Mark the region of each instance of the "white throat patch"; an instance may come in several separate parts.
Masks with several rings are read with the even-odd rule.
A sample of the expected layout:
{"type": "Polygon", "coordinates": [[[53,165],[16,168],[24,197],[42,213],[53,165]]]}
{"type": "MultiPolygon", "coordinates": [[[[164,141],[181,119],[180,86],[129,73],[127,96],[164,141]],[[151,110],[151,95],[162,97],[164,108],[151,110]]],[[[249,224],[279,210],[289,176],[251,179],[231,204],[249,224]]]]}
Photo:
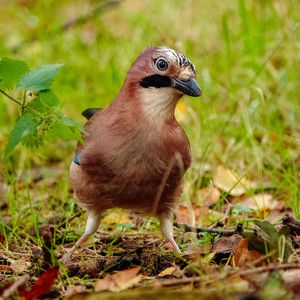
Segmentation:
{"type": "Polygon", "coordinates": [[[146,88],[141,89],[140,98],[145,116],[158,126],[156,127],[161,127],[165,122],[173,117],[175,108],[180,96],[173,88],[168,87],[162,88],[157,88],[152,87],[146,88]]]}

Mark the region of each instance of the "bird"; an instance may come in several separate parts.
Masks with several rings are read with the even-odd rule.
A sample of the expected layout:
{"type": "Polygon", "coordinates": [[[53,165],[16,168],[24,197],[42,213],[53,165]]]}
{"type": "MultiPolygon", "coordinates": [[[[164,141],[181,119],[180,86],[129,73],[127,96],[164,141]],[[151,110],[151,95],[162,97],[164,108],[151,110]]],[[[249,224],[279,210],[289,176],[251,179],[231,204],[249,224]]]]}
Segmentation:
{"type": "Polygon", "coordinates": [[[127,73],[125,81],[120,91],[110,105],[103,109],[91,108],[84,111],[83,115],[88,119],[83,136],[84,143],[78,142],[76,151],[70,167],[70,179],[72,188],[80,205],[88,214],[85,231],[69,252],[64,257],[68,257],[90,236],[97,231],[103,212],[109,209],[117,207],[159,218],[161,232],[167,242],[170,242],[175,252],[181,252],[173,237],[173,219],[182,191],[184,173],[191,165],[191,152],[188,139],[183,129],[177,121],[174,115],[176,104],[183,95],[195,97],[201,96],[202,92],[195,80],[196,73],[195,66],[186,56],[165,46],[153,47],[148,46],[137,58],[127,73]]]}

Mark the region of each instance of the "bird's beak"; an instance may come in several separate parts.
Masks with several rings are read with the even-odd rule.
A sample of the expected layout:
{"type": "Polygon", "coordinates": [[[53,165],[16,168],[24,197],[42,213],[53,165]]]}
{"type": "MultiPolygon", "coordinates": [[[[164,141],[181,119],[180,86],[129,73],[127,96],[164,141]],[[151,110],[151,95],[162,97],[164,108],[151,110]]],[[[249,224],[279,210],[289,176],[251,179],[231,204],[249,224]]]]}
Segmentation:
{"type": "Polygon", "coordinates": [[[202,92],[200,88],[194,79],[192,78],[186,81],[175,78],[171,78],[172,82],[172,87],[182,92],[187,95],[194,97],[198,97],[202,95],[202,92]]]}

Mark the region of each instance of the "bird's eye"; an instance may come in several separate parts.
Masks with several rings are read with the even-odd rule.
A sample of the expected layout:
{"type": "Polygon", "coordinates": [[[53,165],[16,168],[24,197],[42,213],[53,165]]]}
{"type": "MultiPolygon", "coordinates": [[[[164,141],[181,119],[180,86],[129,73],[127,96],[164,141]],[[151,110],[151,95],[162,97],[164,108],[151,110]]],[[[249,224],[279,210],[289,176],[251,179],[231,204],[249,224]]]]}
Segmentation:
{"type": "Polygon", "coordinates": [[[168,64],[166,60],[162,59],[158,59],[156,63],[156,65],[158,69],[158,70],[163,71],[164,71],[168,68],[168,64]]]}

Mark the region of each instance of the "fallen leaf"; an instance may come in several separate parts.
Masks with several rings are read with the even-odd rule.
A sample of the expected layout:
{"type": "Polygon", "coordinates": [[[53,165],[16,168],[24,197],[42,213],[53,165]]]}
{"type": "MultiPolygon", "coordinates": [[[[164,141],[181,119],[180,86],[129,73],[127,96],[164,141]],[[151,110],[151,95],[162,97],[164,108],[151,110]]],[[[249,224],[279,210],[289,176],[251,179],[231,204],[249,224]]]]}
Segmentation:
{"type": "Polygon", "coordinates": [[[70,297],[72,295],[85,292],[86,291],[86,287],[82,285],[71,285],[67,286],[67,289],[65,293],[64,292],[64,297],[70,297]]]}
{"type": "Polygon", "coordinates": [[[274,200],[271,194],[265,193],[260,193],[247,198],[241,202],[239,203],[246,206],[250,208],[255,210],[262,211],[270,210],[272,206],[272,204],[274,200]]]}
{"type": "Polygon", "coordinates": [[[104,278],[97,281],[95,285],[95,291],[103,291],[108,290],[112,291],[117,292],[124,290],[131,287],[141,281],[142,277],[142,275],[141,274],[137,275],[141,268],[142,267],[138,266],[127,270],[119,271],[113,274],[107,274],[104,278]]]}
{"type": "Polygon", "coordinates": [[[218,188],[233,196],[238,196],[242,195],[246,193],[247,189],[256,188],[257,184],[245,178],[241,178],[241,176],[237,175],[233,172],[220,166],[218,166],[214,177],[213,180],[214,185],[218,188]]]}
{"type": "MultiPolygon", "coordinates": [[[[234,258],[233,256],[234,261],[234,265],[238,267],[242,267],[247,264],[250,263],[252,263],[259,260],[262,256],[260,253],[255,250],[248,250],[248,239],[244,238],[246,239],[241,239],[237,247],[234,252],[234,258]]],[[[260,260],[259,265],[263,265],[263,261],[261,261],[260,260]]],[[[257,267],[258,264],[256,264],[257,267]]]]}
{"type": "Polygon", "coordinates": [[[184,251],[184,255],[189,256],[190,258],[200,255],[198,256],[203,256],[203,255],[208,253],[209,251],[209,245],[208,246],[207,244],[198,246],[192,245],[188,245],[186,250],[184,251]]]}
{"type": "Polygon", "coordinates": [[[163,277],[172,275],[172,274],[175,270],[176,269],[173,265],[172,267],[169,267],[165,269],[157,275],[160,277],[163,277]]]}
{"type": "Polygon", "coordinates": [[[203,221],[203,218],[209,214],[209,209],[207,205],[199,205],[193,204],[191,209],[188,207],[183,205],[179,205],[175,213],[176,220],[178,223],[182,223],[190,225],[200,225],[201,221],[203,221]]]}
{"type": "Polygon", "coordinates": [[[58,275],[59,269],[57,266],[49,269],[42,274],[34,283],[31,289],[28,292],[24,287],[20,288],[19,287],[19,292],[20,296],[25,298],[25,300],[37,299],[38,298],[50,290],[52,286],[54,281],[57,277],[58,275]]]}
{"type": "Polygon", "coordinates": [[[179,205],[175,213],[176,220],[179,224],[180,223],[191,225],[194,225],[195,223],[195,216],[192,210],[185,206],[181,205],[179,205]]]}
{"type": "Polygon", "coordinates": [[[275,223],[279,223],[282,219],[283,215],[284,214],[276,210],[273,211],[273,209],[268,216],[267,219],[269,222],[274,224],[275,223]]]}
{"type": "Polygon", "coordinates": [[[230,256],[234,254],[234,252],[242,238],[239,234],[235,234],[229,237],[223,237],[218,240],[211,248],[210,252],[211,252],[215,253],[213,260],[217,263],[219,264],[223,259],[227,260],[230,256]]]}
{"type": "Polygon", "coordinates": [[[288,270],[281,273],[281,277],[286,286],[295,293],[300,294],[300,271],[299,269],[295,269],[293,270],[288,270]]]}
{"type": "Polygon", "coordinates": [[[210,186],[209,187],[203,188],[199,190],[198,195],[198,200],[200,204],[202,203],[208,205],[206,206],[210,206],[216,204],[220,199],[221,194],[219,190],[217,188],[210,186]]]}

